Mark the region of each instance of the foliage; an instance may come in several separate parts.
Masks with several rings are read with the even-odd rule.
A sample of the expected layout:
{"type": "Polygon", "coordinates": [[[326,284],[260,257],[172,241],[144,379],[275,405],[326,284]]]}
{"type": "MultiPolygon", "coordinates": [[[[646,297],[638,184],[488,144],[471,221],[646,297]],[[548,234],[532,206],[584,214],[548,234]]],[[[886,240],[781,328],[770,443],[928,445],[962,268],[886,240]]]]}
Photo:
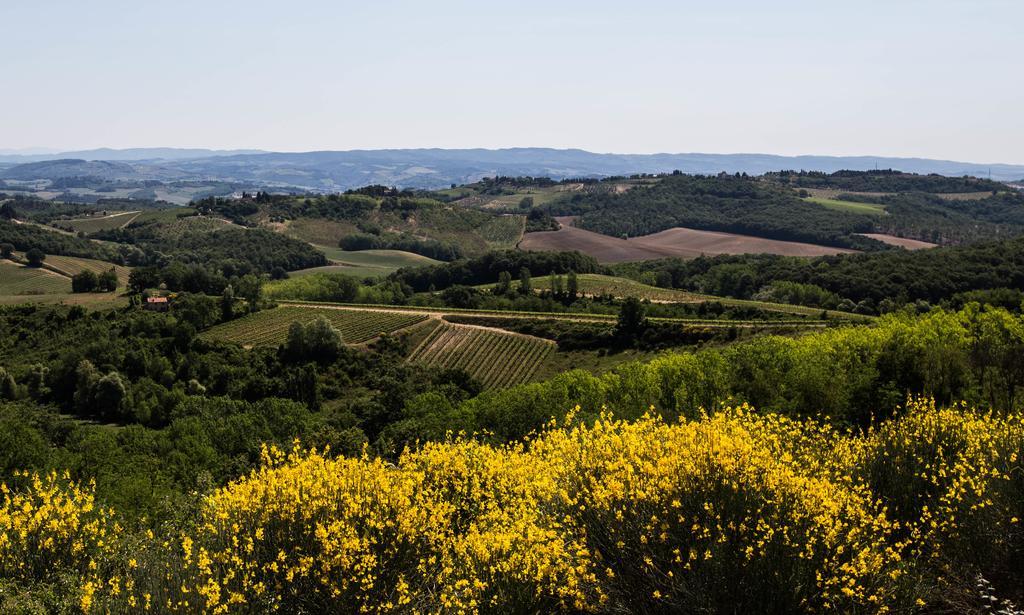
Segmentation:
{"type": "Polygon", "coordinates": [[[594,258],[575,252],[525,252],[509,250],[489,252],[481,257],[438,265],[399,270],[393,277],[418,292],[433,290],[441,290],[457,284],[470,285],[493,283],[503,271],[517,274],[524,268],[532,275],[564,274],[571,270],[580,273],[595,273],[603,270],[594,258]]]}
{"type": "Polygon", "coordinates": [[[266,285],[264,291],[268,299],[286,299],[327,302],[352,302],[358,298],[361,286],[359,280],[350,276],[339,274],[318,273],[274,281],[266,285]]]}
{"type": "Polygon", "coordinates": [[[172,261],[203,266],[215,272],[219,270],[226,277],[253,272],[270,273],[277,267],[289,271],[327,265],[325,255],[307,243],[264,229],[224,228],[203,229],[192,223],[179,230],[175,225],[184,225],[180,220],[168,226],[156,219],[142,222],[133,222],[123,229],[113,229],[94,234],[99,238],[137,246],[146,252],[145,264],[164,265],[172,261]]]}
{"type": "Polygon", "coordinates": [[[33,247],[26,251],[25,256],[29,266],[34,267],[41,267],[46,256],[44,252],[37,247],[33,247]]]}
{"type": "Polygon", "coordinates": [[[963,193],[1006,190],[1004,185],[994,181],[967,176],[953,177],[935,174],[923,175],[902,172],[890,169],[859,171],[842,170],[830,173],[811,171],[783,171],[766,174],[766,177],[797,188],[825,188],[853,192],[917,192],[940,193],[963,193]]]}
{"type": "Polygon", "coordinates": [[[0,219],[0,242],[12,245],[16,250],[23,251],[38,249],[44,253],[97,259],[117,263],[124,263],[126,253],[133,252],[130,248],[118,249],[74,236],[46,229],[30,224],[19,224],[6,220],[0,219]]]}
{"type": "Polygon", "coordinates": [[[390,233],[377,234],[363,233],[355,233],[342,238],[339,243],[339,247],[348,251],[357,251],[375,249],[386,249],[406,251],[442,261],[451,261],[464,257],[462,248],[456,243],[420,239],[414,236],[390,233]]]}
{"type": "Polygon", "coordinates": [[[749,255],[702,257],[689,260],[671,259],[614,265],[616,274],[637,278],[649,271],[671,283],[671,287],[746,299],[773,283],[788,282],[814,285],[856,303],[867,300],[877,303],[887,299],[902,305],[920,300],[936,303],[969,291],[1005,288],[1024,291],[1024,238],[1003,241],[916,251],[896,250],[878,253],[830,256],[807,259],[767,255],[749,255]]]}
{"type": "MultiPolygon", "coordinates": [[[[494,446],[459,437],[405,452],[393,464],[365,456],[336,458],[316,450],[263,448],[260,468],[201,499],[195,522],[157,536],[143,533],[129,556],[116,540],[91,543],[95,572],[68,559],[72,545],[56,542],[51,566],[22,577],[39,580],[56,571],[70,571],[79,583],[72,590],[85,609],[123,611],[151,607],[170,612],[482,612],[822,612],[866,613],[929,610],[981,611],[985,605],[973,589],[973,575],[981,575],[1003,599],[1019,599],[1024,551],[1019,460],[1024,434],[1020,419],[981,414],[961,406],[938,410],[929,402],[913,402],[903,417],[882,423],[866,434],[844,433],[814,421],[794,421],[739,405],[689,422],[668,422],[647,415],[631,422],[600,415],[593,423],[551,424],[528,444],[494,446]]],[[[92,504],[87,495],[67,502],[64,510],[88,515],[92,504]]],[[[38,542],[51,532],[49,524],[34,524],[23,539],[38,542]]],[[[46,504],[10,507],[27,519],[46,504]]],[[[46,480],[33,476],[37,491],[48,493],[46,480]]]]}
{"type": "Polygon", "coordinates": [[[85,269],[78,273],[72,276],[72,290],[77,293],[84,292],[110,292],[116,290],[118,285],[118,279],[115,270],[112,268],[103,272],[98,275],[91,270],[85,269]]]}
{"type": "Polygon", "coordinates": [[[554,213],[582,216],[575,225],[613,237],[646,235],[678,226],[706,230],[730,232],[791,241],[808,242],[848,248],[879,249],[881,244],[854,234],[871,232],[873,222],[865,216],[810,207],[785,189],[744,176],[692,176],[679,174],[664,177],[652,184],[637,186],[625,192],[597,191],[576,193],[551,205],[554,213]]]}

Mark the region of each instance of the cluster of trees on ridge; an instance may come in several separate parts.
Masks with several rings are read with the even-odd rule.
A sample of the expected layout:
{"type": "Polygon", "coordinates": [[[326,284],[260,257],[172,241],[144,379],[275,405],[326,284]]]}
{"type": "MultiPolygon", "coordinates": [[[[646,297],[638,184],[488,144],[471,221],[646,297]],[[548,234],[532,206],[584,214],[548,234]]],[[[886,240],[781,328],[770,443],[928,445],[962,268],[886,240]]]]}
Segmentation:
{"type": "Polygon", "coordinates": [[[897,250],[876,253],[829,256],[807,259],[769,255],[745,255],[702,257],[689,260],[675,259],[617,264],[610,268],[613,272],[667,288],[677,288],[736,298],[753,298],[761,291],[784,283],[804,285],[804,292],[775,297],[818,307],[849,307],[867,302],[866,307],[885,312],[913,302],[948,303],[955,307],[972,299],[1019,310],[1024,286],[1024,237],[1005,241],[915,251],[897,250]]]}
{"type": "Polygon", "coordinates": [[[133,223],[124,228],[97,232],[91,235],[96,238],[139,247],[146,254],[139,265],[176,261],[186,263],[200,264],[213,268],[221,268],[223,263],[233,263],[236,268],[246,266],[252,271],[270,273],[276,269],[293,270],[327,265],[327,260],[324,254],[307,243],[264,229],[223,228],[214,230],[168,233],[160,222],[153,221],[137,224],[133,223]]]}
{"type": "Polygon", "coordinates": [[[797,188],[811,188],[832,189],[851,192],[874,192],[895,193],[912,192],[945,193],[999,192],[1007,190],[1005,185],[991,180],[968,176],[954,177],[935,174],[922,175],[890,169],[859,171],[842,170],[831,173],[812,171],[800,171],[786,170],[764,174],[766,178],[797,188]]]}
{"type": "Polygon", "coordinates": [[[6,220],[0,220],[0,243],[13,245],[16,250],[26,252],[34,248],[48,254],[61,255],[97,259],[119,264],[126,264],[137,258],[139,251],[131,246],[120,246],[114,247],[74,236],[44,229],[30,224],[21,224],[6,220]]]}
{"type": "Polygon", "coordinates": [[[882,244],[855,234],[872,232],[872,220],[867,216],[810,206],[798,199],[792,191],[769,183],[738,175],[697,176],[679,174],[664,177],[654,183],[636,186],[625,192],[596,191],[578,192],[545,206],[552,214],[580,216],[576,226],[614,237],[647,235],[677,226],[752,235],[781,240],[794,241],[865,250],[882,249],[882,244]]]}

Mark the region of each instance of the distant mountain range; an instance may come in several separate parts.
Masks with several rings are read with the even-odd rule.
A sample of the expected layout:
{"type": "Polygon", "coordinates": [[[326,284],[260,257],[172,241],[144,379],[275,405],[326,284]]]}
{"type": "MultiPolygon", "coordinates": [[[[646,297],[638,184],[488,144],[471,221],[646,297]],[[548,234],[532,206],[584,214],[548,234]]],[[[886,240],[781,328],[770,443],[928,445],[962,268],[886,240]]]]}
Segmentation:
{"type": "Polygon", "coordinates": [[[263,153],[263,150],[215,150],[195,148],[134,148],[122,149],[101,148],[97,149],[59,152],[30,150],[24,151],[0,149],[0,163],[20,163],[46,161],[64,159],[79,159],[91,161],[128,161],[193,159],[242,154],[263,153]]]}
{"type": "Polygon", "coordinates": [[[436,188],[475,181],[488,176],[545,176],[557,179],[679,171],[704,174],[721,172],[757,174],[785,169],[826,171],[891,168],[909,172],[955,176],[970,175],[1008,181],[1024,179],[1024,165],[971,163],[917,158],[806,156],[782,156],[763,154],[602,154],[573,149],[525,148],[496,149],[410,149],[327,151],[290,153],[238,150],[142,148],[121,150],[104,149],[52,154],[0,155],[0,179],[20,181],[87,177],[111,181],[185,181],[226,182],[273,189],[330,192],[372,184],[417,188],[436,188]]]}

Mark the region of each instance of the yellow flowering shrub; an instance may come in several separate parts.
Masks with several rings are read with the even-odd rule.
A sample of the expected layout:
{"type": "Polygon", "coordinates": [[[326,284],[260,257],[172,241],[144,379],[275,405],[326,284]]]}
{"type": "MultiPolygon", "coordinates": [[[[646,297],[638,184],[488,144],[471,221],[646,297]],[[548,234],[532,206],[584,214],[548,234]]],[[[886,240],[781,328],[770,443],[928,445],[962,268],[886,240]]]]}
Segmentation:
{"type": "Polygon", "coordinates": [[[114,520],[112,513],[96,504],[92,486],[84,487],[72,481],[67,474],[61,475],[52,472],[45,475],[24,473],[17,475],[23,486],[12,488],[0,482],[0,578],[26,583],[51,580],[61,574],[75,574],[82,580],[80,603],[84,610],[89,610],[97,586],[96,577],[99,563],[115,551],[121,529],[114,520]]]}
{"type": "Polygon", "coordinates": [[[395,466],[378,459],[332,459],[317,452],[266,450],[262,469],[208,497],[195,532],[165,545],[177,555],[166,570],[145,570],[137,586],[146,595],[121,598],[171,611],[237,611],[462,612],[498,607],[530,612],[577,608],[601,601],[584,543],[564,532],[550,505],[556,501],[552,481],[538,481],[536,460],[518,448],[496,448],[462,439],[404,455],[395,466]]]}
{"type": "Polygon", "coordinates": [[[938,569],[938,576],[955,581],[968,581],[956,578],[980,572],[997,587],[1016,590],[1018,600],[1024,592],[1024,512],[1024,419],[1020,414],[1007,416],[975,412],[961,404],[950,408],[936,408],[932,400],[913,400],[899,418],[881,424],[861,442],[857,469],[872,492],[889,507],[890,514],[911,528],[915,551],[938,569]]]}
{"type": "Polygon", "coordinates": [[[962,611],[979,606],[978,583],[990,594],[1018,602],[1024,593],[1024,469],[1024,419],[976,412],[962,406],[941,409],[926,401],[914,401],[899,416],[857,435],[817,422],[757,413],[742,405],[691,421],[669,422],[649,415],[630,422],[604,415],[591,424],[555,425],[525,443],[496,446],[461,437],[404,452],[394,463],[370,457],[342,458],[296,446],[288,453],[269,447],[259,469],[203,497],[194,522],[159,536],[135,533],[125,538],[109,513],[97,507],[91,491],[59,476],[19,476],[19,488],[4,487],[0,519],[0,580],[30,583],[62,570],[77,579],[73,603],[84,612],[281,613],[796,612],[913,612],[926,609],[962,611]]]}
{"type": "Polygon", "coordinates": [[[558,460],[559,478],[600,563],[607,592],[629,611],[786,612],[827,609],[876,612],[891,602],[890,589],[900,574],[900,555],[889,544],[891,525],[867,497],[827,478],[812,478],[794,470],[792,462],[766,446],[746,429],[741,412],[725,413],[696,423],[669,424],[648,416],[634,423],[604,419],[593,426],[549,434],[535,445],[536,455],[558,460]]]}

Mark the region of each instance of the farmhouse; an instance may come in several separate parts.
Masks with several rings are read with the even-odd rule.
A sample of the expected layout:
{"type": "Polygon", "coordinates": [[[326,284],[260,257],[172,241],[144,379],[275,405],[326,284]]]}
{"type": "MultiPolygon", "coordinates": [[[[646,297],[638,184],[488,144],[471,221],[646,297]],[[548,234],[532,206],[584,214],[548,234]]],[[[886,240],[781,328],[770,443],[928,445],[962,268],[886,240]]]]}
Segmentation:
{"type": "Polygon", "coordinates": [[[144,309],[163,312],[169,310],[169,301],[168,297],[155,297],[147,297],[144,304],[144,309]]]}

